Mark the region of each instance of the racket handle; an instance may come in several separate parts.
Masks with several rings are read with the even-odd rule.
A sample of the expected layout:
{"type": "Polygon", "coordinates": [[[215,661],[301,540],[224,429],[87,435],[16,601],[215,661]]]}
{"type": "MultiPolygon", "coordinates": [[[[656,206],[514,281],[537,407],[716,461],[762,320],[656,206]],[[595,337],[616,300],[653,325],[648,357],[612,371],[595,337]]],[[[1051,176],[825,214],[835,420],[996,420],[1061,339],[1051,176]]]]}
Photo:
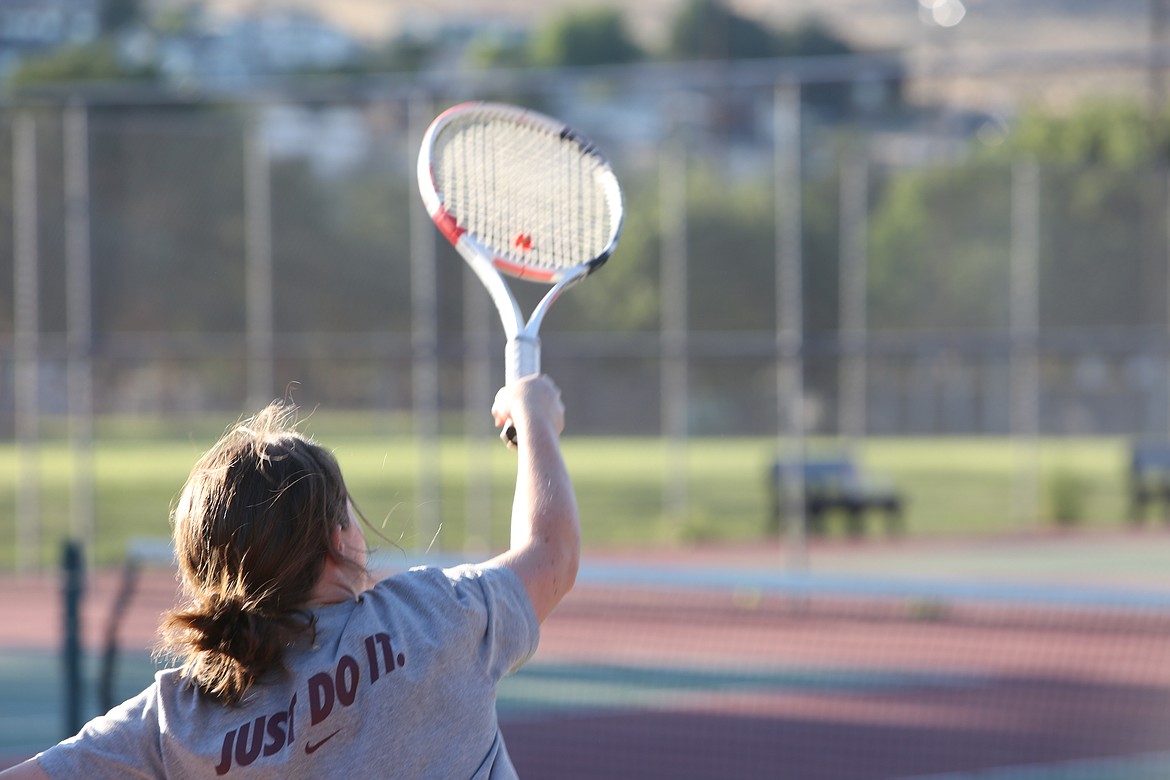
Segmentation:
{"type": "MultiPolygon", "coordinates": [[[[518,379],[540,373],[540,341],[537,336],[519,335],[507,341],[505,358],[506,380],[507,385],[514,384],[518,379]]],[[[509,421],[506,426],[505,435],[508,441],[513,445],[517,445],[517,433],[514,425],[509,421]]]]}
{"type": "Polygon", "coordinates": [[[520,378],[540,373],[540,341],[538,337],[523,335],[519,335],[507,341],[505,358],[506,376],[506,384],[512,384],[520,378]]]}

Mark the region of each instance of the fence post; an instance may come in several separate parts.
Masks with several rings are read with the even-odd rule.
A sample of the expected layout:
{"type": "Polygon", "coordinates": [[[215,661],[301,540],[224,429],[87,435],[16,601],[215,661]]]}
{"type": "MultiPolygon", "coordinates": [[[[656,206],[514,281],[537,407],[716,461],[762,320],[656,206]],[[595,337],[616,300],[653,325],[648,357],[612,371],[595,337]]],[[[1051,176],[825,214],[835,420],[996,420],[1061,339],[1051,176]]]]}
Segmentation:
{"type": "Polygon", "coordinates": [[[463,278],[464,354],[463,358],[465,415],[464,422],[467,451],[464,548],[470,555],[493,549],[492,510],[492,471],[487,467],[492,455],[491,449],[500,446],[493,431],[488,411],[493,399],[491,362],[493,329],[499,326],[493,320],[496,316],[489,296],[480,284],[475,283],[469,268],[463,278]]]}
{"type": "Polygon", "coordinates": [[[93,440],[92,299],[92,283],[90,241],[88,110],[84,103],[75,103],[66,108],[64,114],[64,165],[68,358],[67,373],[70,446],[74,463],[72,491],[72,532],[91,553],[94,547],[95,528],[93,440]]]}
{"type": "MultiPolygon", "coordinates": [[[[410,207],[409,236],[411,267],[411,300],[412,382],[414,431],[418,453],[418,495],[415,504],[415,550],[429,550],[436,540],[440,529],[439,408],[438,322],[437,257],[436,230],[418,197],[412,197],[410,207]]],[[[410,152],[416,152],[432,116],[432,102],[426,95],[416,95],[408,105],[410,152]]]]}
{"type": "Polygon", "coordinates": [[[40,295],[37,192],[37,167],[36,118],[27,112],[19,112],[13,123],[13,157],[14,349],[14,393],[15,423],[20,477],[17,482],[15,563],[18,570],[39,568],[40,524],[40,295]]]}
{"type": "Polygon", "coordinates": [[[1161,189],[1163,200],[1161,217],[1163,222],[1164,255],[1162,259],[1166,271],[1165,282],[1165,315],[1163,337],[1167,346],[1163,352],[1164,370],[1163,374],[1164,392],[1161,411],[1162,431],[1165,438],[1170,442],[1170,165],[1163,163],[1161,174],[1161,189]]]}
{"type": "Polygon", "coordinates": [[[864,150],[858,150],[843,158],[840,175],[840,308],[841,356],[838,425],[841,437],[850,444],[865,437],[867,430],[867,294],[868,161],[864,150]]]}
{"type": "Polygon", "coordinates": [[[274,280],[271,227],[271,177],[269,155],[263,127],[263,104],[255,108],[245,124],[244,153],[244,173],[246,329],[246,382],[249,408],[258,409],[272,399],[275,381],[274,348],[274,280]]]}
{"type": "Polygon", "coordinates": [[[799,81],[777,84],[774,94],[774,180],[776,251],[776,333],[779,449],[781,458],[794,467],[781,470],[781,478],[786,480],[784,514],[788,518],[787,541],[790,567],[797,571],[807,566],[803,471],[800,465],[805,457],[803,401],[804,389],[803,358],[803,301],[801,91],[799,81]]]}
{"type": "Polygon", "coordinates": [[[1023,528],[1033,525],[1039,516],[1039,481],[1037,440],[1039,433],[1039,371],[1038,367],[1039,333],[1039,253],[1040,249],[1039,178],[1038,164],[1034,158],[1026,157],[1015,161],[1011,173],[1011,214],[1009,324],[1011,335],[1010,363],[1012,396],[1011,415],[1011,433],[1015,444],[1017,475],[1015,490],[1015,512],[1018,525],[1023,528]]]}
{"type": "Polygon", "coordinates": [[[672,136],[664,145],[659,156],[660,219],[662,240],[660,261],[661,315],[660,321],[661,355],[662,428],[666,442],[663,507],[666,518],[678,529],[688,513],[688,462],[687,451],[689,394],[688,341],[688,276],[686,132],[685,95],[679,95],[674,100],[669,113],[673,121],[672,136]]]}

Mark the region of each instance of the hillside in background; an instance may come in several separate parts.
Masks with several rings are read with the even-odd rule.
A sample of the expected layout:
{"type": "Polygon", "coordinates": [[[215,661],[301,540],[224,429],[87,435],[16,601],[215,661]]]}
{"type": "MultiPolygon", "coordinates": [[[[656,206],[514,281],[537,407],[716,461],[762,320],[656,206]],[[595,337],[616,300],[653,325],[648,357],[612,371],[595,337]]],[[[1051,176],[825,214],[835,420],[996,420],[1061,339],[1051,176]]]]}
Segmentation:
{"type": "MultiPolygon", "coordinates": [[[[907,97],[910,101],[931,104],[942,102],[963,109],[1012,113],[1024,105],[1074,106],[1088,96],[1148,93],[1152,83],[1134,58],[1141,58],[1154,41],[1170,42],[1170,0],[839,0],[724,0],[728,5],[777,29],[791,29],[813,18],[860,51],[903,52],[928,73],[936,61],[958,55],[966,63],[991,66],[982,73],[946,74],[943,79],[920,81],[907,97]],[[932,22],[932,6],[959,8],[958,22],[948,27],[932,22]],[[1119,69],[1102,62],[1119,53],[1131,60],[1119,69]]],[[[442,28],[493,26],[536,29],[573,8],[619,6],[639,44],[651,52],[662,50],[669,26],[687,0],[643,0],[628,4],[590,0],[429,0],[425,7],[402,0],[206,0],[205,5],[215,14],[227,15],[286,8],[306,8],[361,40],[373,42],[411,31],[427,36],[442,28]]],[[[161,6],[190,0],[143,0],[161,6]]]]}
{"type": "MultiPolygon", "coordinates": [[[[814,16],[860,44],[876,48],[906,48],[929,45],[986,50],[1144,46],[1149,41],[1150,4],[1156,0],[963,0],[967,16],[954,28],[944,29],[921,22],[917,0],[820,0],[814,4],[804,0],[731,0],[730,6],[781,27],[814,16]]],[[[428,0],[425,9],[404,0],[265,0],[262,7],[308,7],[357,35],[368,38],[388,35],[405,26],[457,21],[494,20],[534,24],[568,9],[607,4],[580,0],[428,0]]],[[[667,22],[684,0],[641,0],[637,3],[608,3],[622,7],[640,37],[650,45],[661,39],[667,22]]],[[[218,12],[235,13],[258,7],[254,0],[207,0],[207,5],[218,12]]],[[[152,0],[161,6],[178,0],[152,0]]]]}

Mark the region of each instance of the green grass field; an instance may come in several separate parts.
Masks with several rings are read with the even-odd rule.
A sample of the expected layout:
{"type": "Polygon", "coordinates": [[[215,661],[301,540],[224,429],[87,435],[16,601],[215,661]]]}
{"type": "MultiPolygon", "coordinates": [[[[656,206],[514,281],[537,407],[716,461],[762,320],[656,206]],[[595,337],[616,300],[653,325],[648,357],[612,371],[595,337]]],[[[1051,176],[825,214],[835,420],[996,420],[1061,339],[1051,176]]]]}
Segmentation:
{"type": "MultiPolygon", "coordinates": [[[[1047,440],[1025,451],[1002,439],[877,439],[856,450],[867,470],[895,481],[908,499],[907,525],[910,535],[996,534],[1040,528],[1064,520],[1095,527],[1124,524],[1126,512],[1124,473],[1127,442],[1120,439],[1047,440]],[[1030,494],[1035,496],[1038,511],[1029,514],[1030,494]]],[[[760,537],[768,510],[767,471],[777,443],[767,438],[694,439],[681,456],[657,438],[568,438],[564,446],[581,504],[584,540],[587,546],[675,545],[701,540],[746,540],[760,537]],[[668,516],[664,510],[667,466],[685,461],[688,509],[684,516],[668,516]]],[[[489,546],[499,547],[506,542],[515,455],[493,440],[470,444],[461,438],[444,438],[436,447],[440,529],[423,526],[418,486],[422,449],[393,421],[361,416],[313,416],[302,427],[336,452],[357,503],[380,532],[403,548],[457,550],[486,538],[489,546]]],[[[94,561],[103,565],[122,559],[130,536],[167,536],[168,512],[194,461],[222,430],[220,423],[197,422],[180,432],[119,421],[103,421],[93,451],[96,503],[94,561]]],[[[40,494],[42,564],[55,562],[59,543],[71,528],[71,485],[76,461],[63,438],[47,436],[36,457],[40,494]]],[[[15,558],[17,484],[29,478],[15,444],[0,443],[0,567],[11,568],[15,558]]],[[[811,449],[832,448],[832,442],[811,442],[811,449]]]]}

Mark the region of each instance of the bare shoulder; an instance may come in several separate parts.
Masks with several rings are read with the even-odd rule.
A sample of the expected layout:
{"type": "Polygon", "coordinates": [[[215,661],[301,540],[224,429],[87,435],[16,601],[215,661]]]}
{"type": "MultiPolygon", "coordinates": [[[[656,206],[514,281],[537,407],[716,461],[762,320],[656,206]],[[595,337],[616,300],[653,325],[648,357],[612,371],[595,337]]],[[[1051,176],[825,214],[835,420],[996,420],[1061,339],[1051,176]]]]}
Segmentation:
{"type": "Polygon", "coordinates": [[[0,772],[0,777],[4,780],[49,780],[48,774],[38,765],[34,759],[30,759],[9,769],[0,772]]]}

